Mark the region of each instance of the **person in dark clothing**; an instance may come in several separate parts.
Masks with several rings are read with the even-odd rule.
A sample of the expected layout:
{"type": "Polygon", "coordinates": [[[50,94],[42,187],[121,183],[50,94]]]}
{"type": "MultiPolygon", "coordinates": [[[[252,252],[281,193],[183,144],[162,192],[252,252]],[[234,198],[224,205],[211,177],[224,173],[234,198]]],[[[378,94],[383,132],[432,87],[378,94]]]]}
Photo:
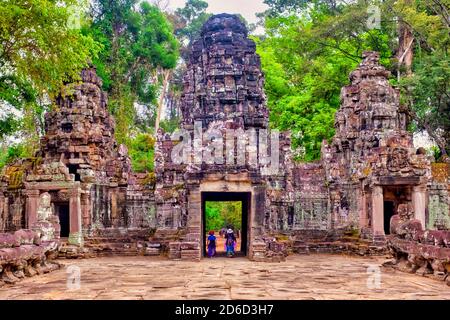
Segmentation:
{"type": "Polygon", "coordinates": [[[235,254],[236,238],[232,229],[230,228],[229,228],[226,233],[225,236],[225,245],[226,253],[228,257],[233,257],[235,254]]]}
{"type": "Polygon", "coordinates": [[[211,258],[216,255],[216,238],[214,234],[214,231],[209,231],[208,242],[208,256],[211,258]]]}

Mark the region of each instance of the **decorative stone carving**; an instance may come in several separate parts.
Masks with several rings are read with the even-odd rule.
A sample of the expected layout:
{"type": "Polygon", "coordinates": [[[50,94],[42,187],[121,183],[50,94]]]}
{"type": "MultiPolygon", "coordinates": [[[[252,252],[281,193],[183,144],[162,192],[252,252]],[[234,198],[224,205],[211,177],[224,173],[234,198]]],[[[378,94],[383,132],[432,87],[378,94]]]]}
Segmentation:
{"type": "Polygon", "coordinates": [[[31,228],[41,237],[42,241],[50,241],[59,238],[59,234],[60,230],[59,220],[58,216],[54,216],[54,209],[51,202],[51,195],[46,192],[41,194],[39,198],[39,205],[37,211],[37,217],[38,221],[31,228]]]}
{"type": "Polygon", "coordinates": [[[53,214],[54,214],[53,209],[51,203],[51,197],[49,193],[45,192],[45,193],[41,194],[39,200],[39,206],[37,212],[38,221],[48,221],[53,214]]]}
{"type": "MultiPolygon", "coordinates": [[[[389,72],[379,63],[379,54],[375,52],[364,52],[361,64],[350,75],[350,84],[341,89],[341,107],[336,113],[335,120],[336,134],[329,146],[325,141],[322,150],[322,160],[331,195],[333,190],[347,195],[348,213],[342,214],[343,208],[339,208],[339,215],[334,214],[335,219],[341,217],[334,225],[339,228],[349,224],[358,225],[360,221],[365,221],[372,226],[374,233],[384,233],[379,228],[383,228],[383,193],[390,188],[401,188],[411,196],[412,188],[418,186],[426,187],[430,174],[430,164],[424,152],[416,152],[413,145],[412,136],[406,129],[404,109],[400,108],[399,90],[391,86],[388,81],[389,72]],[[358,194],[371,194],[377,206],[368,206],[358,194]],[[365,216],[360,217],[361,210],[365,216]]],[[[422,210],[421,204],[416,200],[417,210],[422,210]]]]}
{"type": "MultiPolygon", "coordinates": [[[[193,42],[183,81],[184,88],[181,97],[181,128],[189,134],[183,137],[183,142],[192,141],[193,147],[187,145],[183,151],[185,158],[195,160],[188,163],[178,163],[172,159],[172,150],[180,145],[160,129],[155,150],[155,159],[157,216],[159,228],[173,229],[177,228],[197,230],[201,225],[192,225],[193,221],[201,221],[200,199],[195,198],[201,184],[222,181],[220,190],[224,192],[230,191],[230,185],[249,185],[253,188],[261,188],[261,194],[265,196],[257,208],[255,220],[265,221],[265,230],[286,230],[293,225],[293,218],[288,217],[289,208],[293,208],[292,172],[289,134],[280,133],[279,146],[280,155],[278,172],[272,169],[269,162],[257,161],[250,156],[248,150],[257,150],[255,145],[251,145],[252,134],[268,128],[268,114],[263,87],[264,78],[261,70],[260,59],[256,53],[255,43],[247,37],[248,33],[242,21],[236,15],[220,14],[210,18],[203,27],[199,39],[193,42]],[[210,159],[197,161],[199,156],[211,155],[210,159]],[[230,148],[226,140],[232,136],[234,144],[230,148]],[[195,137],[201,135],[205,138],[201,141],[196,141],[195,137]]],[[[201,242],[199,231],[193,231],[185,237],[201,242]]],[[[186,256],[181,245],[181,257],[186,256]]],[[[269,151],[271,146],[267,141],[266,146],[269,151]]]]}
{"type": "Polygon", "coordinates": [[[406,149],[398,148],[394,148],[391,152],[388,157],[388,161],[387,166],[389,170],[395,172],[408,167],[409,166],[408,157],[408,153],[406,149]]]}

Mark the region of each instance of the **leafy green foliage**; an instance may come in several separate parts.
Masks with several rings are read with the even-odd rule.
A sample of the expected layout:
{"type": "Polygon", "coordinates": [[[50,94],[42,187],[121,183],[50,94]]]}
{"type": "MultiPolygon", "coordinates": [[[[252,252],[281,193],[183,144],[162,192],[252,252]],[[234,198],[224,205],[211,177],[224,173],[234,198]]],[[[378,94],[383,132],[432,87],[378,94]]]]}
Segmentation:
{"type": "Polygon", "coordinates": [[[6,147],[1,147],[0,150],[0,170],[6,165],[10,164],[12,162],[16,159],[22,157],[27,156],[26,148],[25,148],[23,144],[18,144],[6,147]]]}
{"type": "Polygon", "coordinates": [[[208,6],[208,2],[201,0],[187,0],[183,8],[178,8],[175,12],[179,24],[175,31],[175,33],[182,43],[185,39],[189,43],[195,39],[199,37],[202,26],[211,15],[205,12],[208,6]]]}
{"type": "Polygon", "coordinates": [[[391,5],[393,9],[410,27],[416,40],[414,48],[414,57],[411,75],[407,74],[402,77],[400,83],[403,101],[409,109],[413,127],[417,131],[426,131],[434,140],[440,149],[439,154],[448,156],[450,152],[450,89],[449,85],[450,73],[450,59],[448,49],[450,45],[450,25],[448,21],[448,1],[431,0],[417,1],[400,0],[391,5]]]}
{"type": "Polygon", "coordinates": [[[21,81],[29,80],[34,87],[40,90],[45,90],[49,93],[57,93],[64,82],[79,78],[79,70],[86,65],[89,57],[94,56],[98,48],[91,37],[81,35],[78,29],[71,29],[67,22],[71,13],[69,6],[78,4],[75,0],[54,1],[48,0],[18,0],[10,1],[2,0],[0,8],[0,39],[2,46],[0,53],[0,66],[2,75],[14,74],[21,81]]]}
{"type": "Polygon", "coordinates": [[[3,112],[0,122],[0,139],[20,131],[27,145],[25,149],[33,153],[38,135],[42,132],[42,116],[44,109],[49,107],[47,101],[55,96],[65,82],[79,79],[79,74],[82,68],[86,66],[90,57],[94,57],[100,48],[90,36],[82,35],[78,29],[71,28],[69,23],[73,8],[80,4],[75,0],[64,0],[60,1],[44,0],[1,0],[0,5],[0,41],[2,45],[0,49],[0,103],[3,112]]]}
{"type": "MultiPolygon", "coordinates": [[[[173,33],[173,29],[166,17],[158,8],[144,1],[139,4],[137,0],[112,1],[106,0],[95,0],[92,11],[94,18],[92,26],[83,31],[91,35],[98,41],[103,44],[103,49],[100,53],[98,59],[93,59],[98,71],[104,82],[104,88],[110,95],[110,110],[116,119],[116,138],[119,143],[126,143],[130,148],[132,144],[130,134],[136,126],[136,103],[148,110],[147,114],[154,114],[157,93],[160,86],[160,80],[157,73],[158,68],[169,69],[175,67],[178,57],[178,43],[173,33]]],[[[147,121],[147,128],[152,127],[153,118],[149,117],[147,121]]]]}
{"type": "Polygon", "coordinates": [[[172,133],[177,129],[179,128],[179,118],[177,117],[173,117],[169,119],[167,119],[162,121],[160,125],[161,127],[165,132],[172,133]]]}
{"type": "Polygon", "coordinates": [[[98,57],[93,60],[98,74],[103,80],[103,86],[109,95],[109,108],[116,121],[116,130],[115,134],[117,142],[127,145],[132,162],[133,169],[137,172],[153,171],[154,139],[150,133],[155,121],[157,99],[161,86],[160,69],[171,69],[175,67],[178,59],[178,42],[174,35],[174,30],[167,18],[157,7],[150,4],[146,1],[128,0],[119,1],[95,0],[91,12],[93,16],[93,24],[84,30],[84,34],[89,34],[104,46],[98,57]]]}
{"type": "Polygon", "coordinates": [[[348,75],[357,65],[364,50],[375,50],[381,52],[382,62],[389,67],[392,54],[388,36],[390,29],[386,27],[379,30],[367,30],[364,22],[368,14],[358,5],[341,8],[339,12],[320,6],[303,8],[300,15],[283,15],[266,17],[265,24],[267,36],[255,39],[258,53],[261,57],[263,70],[266,76],[265,89],[268,99],[268,106],[271,112],[270,116],[271,126],[283,130],[290,130],[294,133],[292,143],[298,159],[306,161],[311,161],[320,158],[321,141],[330,139],[334,134],[334,114],[339,106],[341,87],[348,84],[348,75]]]}
{"type": "Polygon", "coordinates": [[[331,0],[271,0],[264,0],[263,2],[270,7],[266,13],[267,14],[273,16],[281,15],[284,14],[288,14],[292,15],[296,13],[300,13],[309,5],[313,4],[317,5],[324,4],[335,7],[337,1],[331,0]]]}
{"type": "Polygon", "coordinates": [[[409,77],[403,78],[400,84],[406,99],[408,99],[415,117],[415,129],[420,131],[425,130],[429,132],[439,146],[441,155],[445,150],[447,155],[450,154],[450,88],[449,84],[450,74],[450,58],[446,53],[439,51],[435,51],[429,54],[423,54],[416,57],[414,65],[414,74],[409,77]]]}
{"type": "Polygon", "coordinates": [[[221,202],[217,201],[206,201],[205,205],[206,225],[206,230],[219,230],[223,228],[229,226],[233,226],[234,230],[238,230],[242,229],[242,201],[225,201],[221,202]]]}
{"type": "Polygon", "coordinates": [[[299,159],[309,161],[319,159],[321,140],[333,137],[333,115],[339,104],[339,96],[340,88],[348,83],[347,76],[360,60],[362,51],[367,50],[379,51],[381,55],[381,62],[397,76],[390,81],[402,86],[402,99],[409,108],[415,131],[426,130],[440,147],[442,153],[448,153],[450,141],[449,126],[448,49],[450,45],[448,14],[448,1],[436,0],[413,1],[409,0],[366,1],[360,0],[349,2],[326,0],[305,1],[301,0],[264,0],[269,6],[269,10],[259,16],[264,17],[267,36],[256,39],[266,78],[265,86],[271,115],[271,126],[284,130],[290,129],[294,132],[293,145],[299,159]],[[405,71],[394,58],[398,52],[398,28],[400,20],[411,29],[415,40],[413,45],[414,55],[412,73],[405,75],[405,71]],[[381,18],[380,25],[374,29],[368,27],[368,5],[376,5],[380,10],[381,18]]]}
{"type": "Polygon", "coordinates": [[[0,139],[2,139],[6,136],[10,135],[16,132],[20,125],[20,121],[10,114],[8,114],[4,119],[0,119],[0,139]]]}
{"type": "Polygon", "coordinates": [[[135,172],[152,172],[154,168],[154,150],[155,140],[151,134],[145,133],[138,134],[133,140],[132,138],[129,151],[129,154],[132,160],[132,167],[135,172]]]}

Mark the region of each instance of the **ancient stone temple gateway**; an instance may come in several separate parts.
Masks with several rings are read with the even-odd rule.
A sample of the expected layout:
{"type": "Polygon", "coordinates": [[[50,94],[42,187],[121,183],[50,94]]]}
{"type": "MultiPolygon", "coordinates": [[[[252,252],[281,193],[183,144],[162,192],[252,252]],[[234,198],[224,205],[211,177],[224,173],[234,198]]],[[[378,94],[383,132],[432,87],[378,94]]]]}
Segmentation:
{"type": "Polygon", "coordinates": [[[301,164],[294,163],[291,158],[289,133],[280,133],[277,139],[264,138],[265,130],[269,129],[267,108],[263,89],[264,79],[254,42],[248,38],[244,24],[234,15],[221,14],[211,17],[203,27],[200,38],[193,43],[184,82],[181,107],[182,114],[181,133],[172,136],[159,130],[155,154],[155,177],[133,173],[126,148],[117,144],[114,138],[114,122],[107,110],[107,99],[94,68],[83,70],[81,84],[74,84],[57,99],[55,109],[45,117],[46,132],[36,157],[19,161],[5,168],[1,177],[0,198],[0,230],[6,233],[25,228],[42,231],[42,221],[55,225],[54,237],[60,240],[60,253],[86,256],[112,253],[129,254],[166,254],[173,259],[200,259],[204,253],[205,226],[204,215],[205,201],[237,200],[243,203],[242,249],[250,259],[258,261],[280,261],[291,251],[302,253],[313,251],[355,251],[367,253],[384,247],[387,234],[401,232],[398,226],[413,220],[420,234],[406,239],[438,247],[443,262],[448,251],[450,222],[449,207],[449,164],[432,164],[423,150],[414,148],[411,134],[406,131],[407,117],[400,106],[398,90],[389,85],[387,70],[379,64],[379,55],[375,52],[365,52],[359,67],[350,74],[350,83],[342,89],[340,107],[335,116],[336,135],[330,143],[323,142],[321,162],[301,164]],[[218,151],[226,161],[197,161],[198,157],[218,151]],[[173,156],[177,155],[194,161],[179,161],[173,156]],[[50,216],[39,217],[40,211],[51,212],[50,216]],[[179,148],[188,141],[193,142],[191,147],[179,148]],[[276,154],[276,170],[270,170],[276,154]],[[424,233],[425,228],[438,231],[424,233]]]}

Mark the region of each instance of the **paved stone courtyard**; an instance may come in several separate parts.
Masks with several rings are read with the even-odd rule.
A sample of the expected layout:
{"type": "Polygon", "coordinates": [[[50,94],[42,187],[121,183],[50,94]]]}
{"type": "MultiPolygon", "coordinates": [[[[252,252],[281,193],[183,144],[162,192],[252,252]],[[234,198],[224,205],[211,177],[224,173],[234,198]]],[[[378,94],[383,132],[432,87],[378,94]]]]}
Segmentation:
{"type": "Polygon", "coordinates": [[[369,265],[374,271],[385,259],[381,258],[355,257],[317,254],[306,256],[289,256],[286,263],[255,263],[243,258],[228,258],[205,259],[200,262],[170,261],[159,257],[121,257],[78,260],[62,260],[63,268],[52,273],[26,279],[13,286],[0,287],[0,299],[96,299],[100,300],[115,299],[340,299],[450,299],[450,288],[442,282],[381,267],[381,281],[380,288],[368,288],[368,278],[375,274],[367,271],[369,265]],[[70,274],[67,267],[71,265],[77,265],[81,271],[81,282],[80,289],[71,291],[67,289],[67,278],[70,274]]]}

